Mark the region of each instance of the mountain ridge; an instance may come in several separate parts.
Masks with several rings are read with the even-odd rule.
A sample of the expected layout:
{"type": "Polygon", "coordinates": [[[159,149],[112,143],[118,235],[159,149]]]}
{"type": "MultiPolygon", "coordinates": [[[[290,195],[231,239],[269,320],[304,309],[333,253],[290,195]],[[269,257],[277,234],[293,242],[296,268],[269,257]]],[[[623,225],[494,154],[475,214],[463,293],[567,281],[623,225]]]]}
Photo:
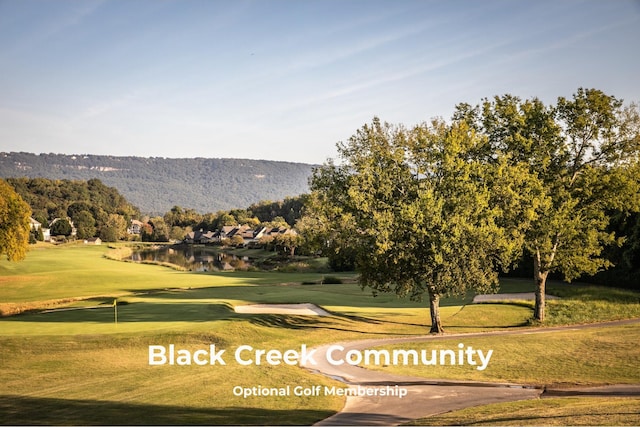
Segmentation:
{"type": "Polygon", "coordinates": [[[204,213],[247,207],[251,204],[266,200],[276,201],[308,192],[308,180],[315,165],[285,161],[243,159],[239,158],[209,158],[205,157],[181,158],[42,153],[12,152],[0,152],[0,178],[18,177],[80,180],[99,179],[107,185],[115,187],[133,204],[143,212],[153,214],[164,214],[176,205],[192,209],[204,213]]]}

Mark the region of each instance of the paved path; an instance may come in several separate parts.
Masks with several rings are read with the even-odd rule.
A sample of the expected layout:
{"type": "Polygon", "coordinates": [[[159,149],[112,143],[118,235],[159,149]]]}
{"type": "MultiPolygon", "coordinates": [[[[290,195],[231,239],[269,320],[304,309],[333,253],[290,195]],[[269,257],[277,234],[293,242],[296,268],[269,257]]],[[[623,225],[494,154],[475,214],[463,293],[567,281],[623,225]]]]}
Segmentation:
{"type": "MultiPolygon", "coordinates": [[[[339,344],[345,348],[344,352],[351,350],[359,350],[386,345],[478,336],[550,333],[561,330],[572,330],[640,323],[640,318],[620,321],[583,325],[542,328],[531,328],[512,330],[462,334],[452,334],[364,340],[330,344],[318,347],[314,358],[317,364],[303,366],[312,371],[320,373],[343,382],[351,387],[383,388],[399,386],[407,391],[407,395],[402,398],[395,396],[348,396],[343,410],[315,425],[397,425],[418,418],[474,406],[502,402],[537,398],[546,396],[577,395],[640,395],[640,385],[619,386],[555,390],[548,390],[515,384],[431,380],[423,378],[389,374],[346,364],[336,366],[329,364],[326,358],[327,349],[332,345],[339,344]]],[[[339,359],[342,355],[338,352],[333,352],[334,359],[339,359]]]]}

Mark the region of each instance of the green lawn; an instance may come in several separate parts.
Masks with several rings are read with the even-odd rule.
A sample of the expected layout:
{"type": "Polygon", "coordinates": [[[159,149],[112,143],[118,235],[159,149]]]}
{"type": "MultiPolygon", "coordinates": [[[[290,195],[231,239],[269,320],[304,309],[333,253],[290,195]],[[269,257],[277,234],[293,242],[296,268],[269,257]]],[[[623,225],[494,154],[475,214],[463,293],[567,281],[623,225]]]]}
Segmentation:
{"type": "Polygon", "coordinates": [[[462,410],[417,420],[407,425],[457,425],[480,426],[508,425],[559,426],[573,425],[620,426],[635,426],[640,425],[640,398],[556,398],[552,399],[542,399],[502,403],[469,408],[462,410]]]}
{"type": "Polygon", "coordinates": [[[579,331],[575,330],[547,332],[542,329],[536,333],[513,335],[494,335],[465,337],[382,347],[391,350],[395,348],[410,348],[420,350],[458,349],[458,343],[463,343],[465,348],[469,346],[486,354],[489,350],[493,351],[489,364],[483,371],[465,362],[463,365],[427,366],[398,366],[372,367],[386,372],[430,378],[516,383],[540,386],[628,384],[640,384],[640,348],[637,344],[640,340],[640,328],[637,323],[615,327],[595,327],[579,331]]]}
{"type": "MultiPolygon", "coordinates": [[[[339,383],[295,366],[241,366],[231,361],[225,366],[148,366],[148,346],[173,344],[193,351],[213,343],[231,353],[243,343],[258,348],[284,350],[334,341],[424,334],[429,330],[427,306],[383,294],[375,298],[355,284],[331,285],[309,285],[301,283],[319,282],[323,273],[189,273],[158,266],[126,263],[105,259],[106,247],[74,246],[33,249],[23,263],[0,262],[0,311],[28,310],[23,314],[0,318],[0,424],[310,424],[339,410],[344,403],[341,397],[264,397],[243,399],[232,394],[234,385],[274,387],[339,383]],[[284,303],[315,302],[334,314],[329,317],[236,314],[233,305],[249,303],[284,303]],[[113,298],[118,298],[118,325],[114,324],[113,298]],[[79,310],[43,312],[42,308],[83,308],[79,310]]],[[[623,327],[610,331],[590,330],[548,334],[526,335],[516,340],[475,338],[463,341],[478,347],[495,346],[487,378],[539,383],[560,383],[566,372],[571,383],[638,382],[637,328],[623,327]],[[530,372],[528,377],[510,377],[497,371],[510,369],[530,372]],[[602,360],[609,368],[593,363],[599,353],[607,356],[602,360]],[[561,366],[561,370],[546,372],[544,366],[561,366]],[[546,364],[538,366],[542,354],[546,364]]],[[[442,300],[442,321],[448,332],[471,332],[512,329],[526,326],[532,311],[528,303],[468,305],[473,295],[442,300]]],[[[638,316],[637,294],[623,292],[617,296],[598,288],[553,284],[566,294],[561,307],[584,304],[587,312],[596,313],[595,319],[638,316]],[[608,308],[601,312],[590,308],[603,304],[608,308]]],[[[504,280],[501,285],[506,292],[531,291],[531,281],[504,280]]],[[[476,379],[470,374],[451,368],[436,375],[476,379]]],[[[550,307],[550,319],[571,323],[572,316],[553,316],[554,309],[550,307]]]]}

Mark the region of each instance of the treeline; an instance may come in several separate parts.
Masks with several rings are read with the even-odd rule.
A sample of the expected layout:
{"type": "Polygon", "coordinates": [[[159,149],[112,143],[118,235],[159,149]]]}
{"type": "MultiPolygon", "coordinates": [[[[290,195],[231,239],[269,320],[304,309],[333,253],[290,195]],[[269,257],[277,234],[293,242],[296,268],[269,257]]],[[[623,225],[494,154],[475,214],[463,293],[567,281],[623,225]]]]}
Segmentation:
{"type": "MultiPolygon", "coordinates": [[[[602,257],[610,262],[612,266],[593,275],[584,275],[578,280],[590,283],[634,289],[640,289],[640,214],[636,212],[632,213],[624,213],[618,211],[608,214],[609,225],[606,230],[607,233],[614,233],[619,240],[618,244],[609,245],[603,249],[602,257]]],[[[507,273],[507,277],[533,277],[533,266],[529,261],[532,257],[531,253],[526,253],[513,269],[507,273]]],[[[562,280],[562,274],[555,272],[550,274],[551,279],[562,280]]]]}
{"type": "MultiPolygon", "coordinates": [[[[164,242],[183,239],[187,233],[193,230],[218,230],[224,226],[243,225],[256,226],[261,225],[291,228],[301,216],[307,195],[288,197],[281,201],[263,201],[242,209],[221,210],[214,213],[199,214],[194,208],[175,206],[163,215],[154,216],[142,215],[139,209],[133,205],[115,188],[107,186],[97,179],[91,179],[87,181],[73,180],[53,180],[42,178],[8,178],[7,181],[31,208],[31,216],[46,228],[51,225],[51,235],[70,236],[73,224],[78,239],[98,237],[105,241],[115,241],[125,239],[164,242]],[[131,224],[131,220],[137,220],[143,224],[139,233],[127,232],[131,224]]],[[[34,231],[34,238],[42,241],[42,236],[34,231]]]]}
{"type": "Polygon", "coordinates": [[[214,213],[199,214],[194,208],[175,206],[162,216],[158,216],[142,219],[151,227],[145,227],[142,239],[148,241],[160,241],[181,240],[189,232],[195,230],[214,231],[226,226],[247,225],[252,227],[265,226],[292,228],[302,216],[305,203],[308,197],[307,195],[301,195],[294,197],[288,197],[280,201],[263,201],[255,203],[244,209],[221,210],[214,213]]]}
{"type": "MultiPolygon", "coordinates": [[[[98,178],[86,181],[66,180],[52,180],[41,178],[8,178],[7,181],[31,208],[32,217],[47,227],[56,218],[64,219],[53,225],[52,234],[70,235],[64,220],[68,217],[73,222],[79,239],[97,237],[105,241],[114,241],[126,239],[165,242],[184,239],[186,234],[195,230],[220,230],[223,226],[247,225],[253,227],[265,226],[295,228],[299,234],[295,243],[298,254],[320,254],[328,257],[330,266],[337,271],[352,270],[356,267],[355,254],[347,245],[339,249],[325,244],[329,240],[311,218],[304,215],[311,196],[306,194],[277,201],[263,201],[242,209],[221,210],[214,213],[199,214],[194,208],[175,206],[163,215],[145,216],[113,187],[105,186],[98,178]],[[140,221],[143,225],[139,235],[126,232],[132,219],[140,221]]],[[[640,288],[640,214],[614,211],[608,213],[608,233],[615,233],[621,244],[604,247],[602,256],[610,261],[614,266],[591,276],[582,276],[584,281],[610,285],[640,288]]],[[[533,270],[529,261],[531,254],[526,254],[509,276],[533,277],[533,270]]],[[[557,273],[551,277],[562,278],[557,273]]]]}
{"type": "Polygon", "coordinates": [[[99,179],[92,179],[87,181],[69,180],[53,180],[42,178],[8,178],[7,181],[30,207],[32,217],[39,222],[46,228],[52,227],[51,231],[52,235],[71,236],[71,224],[68,217],[76,229],[76,237],[80,239],[98,237],[106,241],[113,241],[126,238],[126,231],[131,219],[140,217],[140,210],[131,204],[115,188],[106,186],[99,179]]]}
{"type": "Polygon", "coordinates": [[[162,215],[174,206],[186,206],[200,212],[214,212],[245,207],[263,200],[279,200],[308,192],[308,182],[313,165],[290,162],[240,159],[191,158],[177,159],[154,157],[128,157],[93,155],[36,154],[21,152],[0,153],[0,177],[39,177],[57,180],[82,180],[99,179],[106,185],[114,187],[145,214],[162,215]]]}
{"type": "Polygon", "coordinates": [[[194,209],[175,206],[163,216],[164,221],[171,226],[188,227],[207,229],[217,229],[223,226],[248,224],[257,225],[261,223],[278,222],[292,227],[301,216],[307,195],[301,195],[294,197],[288,197],[281,201],[262,201],[251,205],[245,209],[222,210],[215,213],[200,214],[194,209]]]}

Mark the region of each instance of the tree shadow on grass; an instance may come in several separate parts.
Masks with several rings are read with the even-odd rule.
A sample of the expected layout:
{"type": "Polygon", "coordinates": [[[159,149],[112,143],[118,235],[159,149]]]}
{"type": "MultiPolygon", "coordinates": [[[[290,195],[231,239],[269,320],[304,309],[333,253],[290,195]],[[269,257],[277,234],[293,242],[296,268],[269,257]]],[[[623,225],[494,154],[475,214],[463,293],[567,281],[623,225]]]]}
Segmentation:
{"type": "MultiPolygon", "coordinates": [[[[206,303],[182,302],[172,303],[136,302],[134,303],[117,304],[118,323],[153,322],[179,322],[183,321],[196,322],[204,322],[216,320],[230,319],[239,316],[228,303],[206,303]]],[[[3,321],[62,323],[68,322],[79,323],[114,323],[116,308],[111,304],[104,304],[97,307],[87,308],[79,307],[68,309],[47,310],[43,312],[36,312],[24,313],[3,319],[3,321]]]]}
{"type": "MultiPolygon", "coordinates": [[[[320,329],[367,334],[394,335],[410,335],[385,332],[362,331],[362,323],[381,325],[387,321],[357,316],[335,314],[331,316],[304,316],[284,314],[252,314],[236,313],[231,305],[226,303],[219,303],[184,301],[163,303],[153,302],[137,302],[117,305],[118,324],[145,322],[207,322],[219,320],[246,321],[256,325],[274,328],[284,328],[294,330],[307,330],[320,329]]],[[[110,303],[94,308],[81,308],[53,310],[48,312],[32,313],[26,313],[10,317],[3,320],[9,322],[80,323],[115,323],[115,307],[110,303]]]]}
{"type": "MultiPolygon", "coordinates": [[[[395,335],[402,336],[410,336],[416,334],[402,333],[397,333],[385,331],[376,332],[374,331],[364,331],[357,328],[353,325],[344,324],[340,324],[341,319],[304,316],[280,315],[263,314],[259,315],[253,315],[249,320],[252,324],[261,326],[283,328],[297,330],[321,329],[370,335],[376,335],[391,336],[395,335]]],[[[367,323],[381,324],[386,323],[383,321],[371,321],[371,319],[366,319],[367,323]]]]}
{"type": "MultiPolygon", "coordinates": [[[[428,302],[419,302],[397,297],[392,294],[380,294],[374,297],[366,290],[362,290],[356,285],[298,285],[284,286],[280,284],[266,284],[262,285],[213,286],[209,287],[187,288],[126,289],[131,293],[140,298],[149,297],[156,299],[170,299],[174,300],[187,299],[214,299],[227,300],[231,299],[248,301],[254,303],[295,303],[306,302],[320,305],[345,306],[356,308],[410,308],[423,307],[428,310],[428,302]],[[341,286],[352,286],[354,293],[336,293],[328,291],[341,286]]],[[[470,293],[464,296],[441,298],[440,307],[457,306],[470,303],[474,295],[470,293]]]]}
{"type": "Polygon", "coordinates": [[[308,425],[333,415],[334,411],[306,409],[284,410],[247,407],[201,408],[106,401],[0,395],[0,425],[7,425],[308,425]]]}

